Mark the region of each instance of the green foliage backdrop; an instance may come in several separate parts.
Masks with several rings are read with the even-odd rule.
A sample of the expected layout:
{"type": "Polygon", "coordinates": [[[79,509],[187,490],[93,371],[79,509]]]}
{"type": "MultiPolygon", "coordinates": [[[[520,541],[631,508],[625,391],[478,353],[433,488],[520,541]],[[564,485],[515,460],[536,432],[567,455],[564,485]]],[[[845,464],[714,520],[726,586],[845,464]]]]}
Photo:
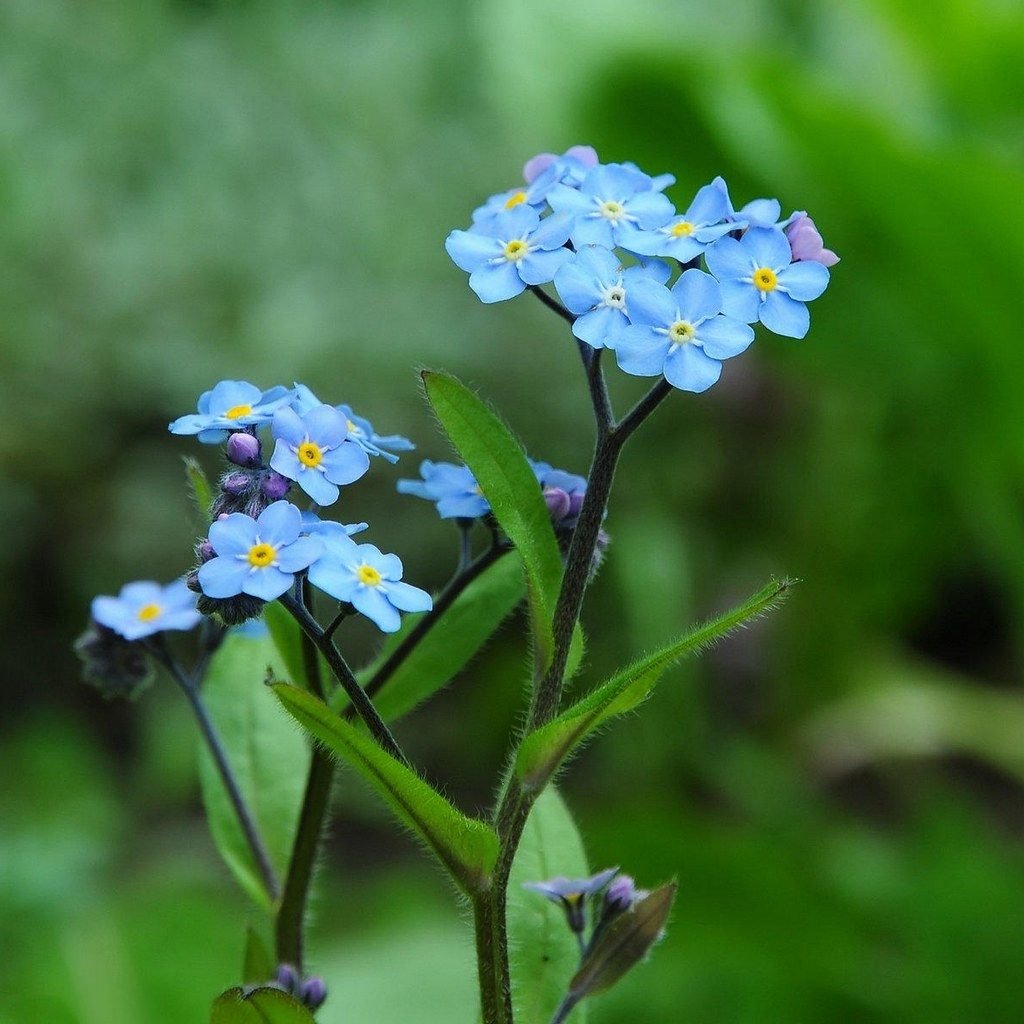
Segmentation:
{"type": "MultiPolygon", "coordinates": [[[[772,572],[804,580],[780,614],[666,677],[652,703],[586,751],[562,789],[580,818],[594,868],[619,863],[647,886],[679,876],[674,926],[652,962],[592,1007],[591,1021],[821,1022],[1017,1022],[1024,989],[1019,923],[1024,915],[1024,514],[1024,353],[1014,315],[1024,287],[1023,15],[1004,0],[861,0],[812,4],[758,0],[562,4],[460,0],[446,5],[298,0],[5,0],[0,9],[0,489],[4,712],[0,722],[0,1024],[183,1024],[204,1019],[211,996],[238,979],[244,905],[204,834],[188,716],[165,686],[130,707],[109,707],[79,683],[70,647],[91,596],[137,577],[169,579],[182,569],[193,537],[179,456],[194,449],[162,429],[216,379],[243,376],[263,385],[299,379],[419,442],[416,459],[448,455],[418,390],[418,366],[451,369],[495,402],[534,455],[583,473],[590,448],[589,412],[575,353],[562,326],[528,297],[498,309],[480,306],[443,252],[442,240],[485,195],[514,183],[526,156],[589,141],[606,157],[678,174],[677,199],[722,172],[739,201],[768,193],[808,208],[842,261],[805,342],[763,338],[703,397],[676,396],[627,452],[607,525],[614,541],[587,614],[589,680],[741,598],[772,572]]],[[[472,1019],[471,936],[429,863],[346,776],[316,912],[312,963],[334,986],[322,1020],[412,1020],[472,1019]]],[[[526,672],[509,627],[451,690],[404,721],[402,739],[462,808],[486,803],[526,672]]],[[[454,560],[455,540],[425,505],[393,495],[394,473],[378,472],[352,492],[351,517],[372,520],[374,542],[402,553],[414,583],[440,585],[454,560]]],[[[624,402],[641,384],[613,380],[624,402]]]]}

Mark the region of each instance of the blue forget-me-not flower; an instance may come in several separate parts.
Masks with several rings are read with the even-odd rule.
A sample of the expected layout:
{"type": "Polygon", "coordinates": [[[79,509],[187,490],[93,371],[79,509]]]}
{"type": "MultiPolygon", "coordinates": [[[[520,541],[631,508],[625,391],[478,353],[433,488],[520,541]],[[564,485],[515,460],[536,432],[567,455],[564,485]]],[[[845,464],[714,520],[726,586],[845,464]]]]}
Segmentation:
{"type": "Polygon", "coordinates": [[[303,524],[300,510],[288,501],[277,501],[270,505],[255,519],[242,513],[231,513],[210,526],[208,540],[217,556],[199,566],[198,581],[204,594],[212,598],[228,598],[244,593],[268,602],[279,597],[293,584],[294,574],[310,566],[322,553],[325,541],[316,536],[300,536],[303,524]]]}
{"type": "Polygon", "coordinates": [[[224,380],[200,396],[197,407],[198,413],[179,417],[168,426],[171,433],[187,435],[198,434],[198,441],[205,443],[217,443],[225,439],[231,431],[235,431],[269,422],[276,411],[289,403],[294,398],[294,392],[280,385],[264,391],[245,381],[224,380]]]}
{"type": "Polygon", "coordinates": [[[438,514],[443,518],[477,518],[490,512],[490,505],[484,497],[475,477],[468,467],[445,462],[435,462],[425,459],[420,466],[421,480],[402,479],[397,482],[398,493],[414,495],[436,503],[438,514]]]}
{"type": "Polygon", "coordinates": [[[414,612],[427,611],[433,606],[429,593],[401,581],[403,570],[402,561],[395,554],[384,554],[372,544],[357,544],[346,536],[334,532],[323,536],[324,552],[309,569],[309,581],[341,602],[348,602],[385,632],[395,632],[400,626],[400,611],[414,612]]]}
{"type": "Polygon", "coordinates": [[[190,630],[200,622],[201,616],[196,609],[197,595],[189,589],[184,580],[177,580],[165,586],[149,581],[138,581],[124,585],[117,596],[98,596],[92,601],[91,612],[93,620],[132,642],[166,630],[190,630]]]}

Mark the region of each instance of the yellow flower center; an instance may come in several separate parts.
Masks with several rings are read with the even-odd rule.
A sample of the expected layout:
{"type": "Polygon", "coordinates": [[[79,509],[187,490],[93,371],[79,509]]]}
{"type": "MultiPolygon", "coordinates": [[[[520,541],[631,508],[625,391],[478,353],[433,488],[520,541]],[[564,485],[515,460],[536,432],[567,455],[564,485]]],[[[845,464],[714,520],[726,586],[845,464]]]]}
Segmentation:
{"type": "Polygon", "coordinates": [[[691,235],[695,229],[694,225],[690,222],[686,221],[682,221],[671,227],[670,234],[674,237],[686,237],[691,235]]]}
{"type": "Polygon", "coordinates": [[[163,610],[161,606],[155,603],[151,603],[145,605],[138,610],[137,617],[141,622],[150,622],[159,616],[163,610]]]}
{"type": "Polygon", "coordinates": [[[504,256],[507,261],[512,262],[516,262],[524,258],[528,252],[528,246],[526,242],[520,239],[507,242],[504,248],[504,256]]]}
{"type": "Polygon", "coordinates": [[[601,203],[599,207],[600,213],[609,220],[616,221],[624,214],[624,208],[622,204],[616,201],[609,200],[601,203]]]}
{"type": "Polygon", "coordinates": [[[225,412],[224,417],[233,420],[252,414],[252,406],[249,404],[241,404],[232,407],[225,412]]]}
{"type": "Polygon", "coordinates": [[[762,267],[755,270],[753,274],[753,282],[758,289],[763,292],[769,292],[774,290],[777,286],[778,281],[777,276],[773,270],[767,267],[762,267]]]}
{"type": "Polygon", "coordinates": [[[250,548],[247,554],[247,559],[250,565],[255,568],[264,568],[272,565],[276,558],[276,549],[272,545],[265,543],[258,543],[250,548]]]}
{"type": "Polygon", "coordinates": [[[669,337],[673,344],[680,345],[686,344],[692,340],[696,333],[696,329],[689,321],[679,320],[672,324],[669,330],[669,337]]]}
{"type": "Polygon", "coordinates": [[[364,564],[357,568],[357,575],[361,583],[368,586],[375,587],[379,586],[382,580],[380,572],[370,565],[364,564]]]}
{"type": "Polygon", "coordinates": [[[517,191],[508,197],[504,203],[504,207],[506,210],[510,210],[526,201],[527,195],[525,191],[517,191]]]}
{"type": "Polygon", "coordinates": [[[311,441],[307,441],[298,446],[297,451],[297,458],[303,465],[309,468],[315,468],[319,465],[323,458],[323,453],[319,445],[311,441]]]}
{"type": "Polygon", "coordinates": [[[354,423],[350,418],[347,422],[347,426],[350,433],[357,436],[361,436],[362,432],[358,425],[354,423]]]}

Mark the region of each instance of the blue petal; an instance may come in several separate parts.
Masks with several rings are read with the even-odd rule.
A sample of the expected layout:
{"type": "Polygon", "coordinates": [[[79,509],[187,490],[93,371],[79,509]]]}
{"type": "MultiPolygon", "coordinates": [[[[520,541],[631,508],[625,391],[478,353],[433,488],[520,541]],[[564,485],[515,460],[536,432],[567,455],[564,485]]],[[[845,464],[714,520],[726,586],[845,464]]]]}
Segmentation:
{"type": "Polygon", "coordinates": [[[677,303],[681,314],[686,320],[695,321],[715,316],[721,312],[722,304],[721,286],[714,277],[697,269],[691,269],[684,272],[673,286],[671,292],[677,303]]]}
{"type": "Polygon", "coordinates": [[[627,316],[632,324],[667,326],[675,319],[676,302],[668,288],[652,279],[645,279],[631,284],[627,294],[627,316]]]}
{"type": "Polygon", "coordinates": [[[125,584],[121,589],[119,595],[120,600],[135,606],[136,610],[144,605],[154,603],[163,606],[165,602],[163,588],[157,583],[150,581],[135,581],[125,584]]]}
{"type": "Polygon", "coordinates": [[[595,348],[614,348],[616,339],[627,323],[625,316],[619,310],[609,307],[603,306],[581,316],[573,325],[572,331],[575,336],[595,348]]]}
{"type": "Polygon", "coordinates": [[[816,299],[824,292],[829,282],[830,276],[828,269],[823,265],[815,261],[797,262],[786,268],[778,275],[779,282],[793,299],[804,302],[816,299]]]}
{"type": "Polygon", "coordinates": [[[350,600],[359,612],[369,618],[384,632],[395,632],[400,627],[401,619],[399,612],[394,608],[381,591],[375,588],[359,587],[353,594],[350,600]]]}
{"type": "Polygon", "coordinates": [[[647,191],[638,193],[625,204],[630,216],[635,217],[638,225],[641,229],[648,230],[660,227],[669,221],[675,213],[674,207],[668,199],[660,192],[647,191]]]}
{"type": "Polygon", "coordinates": [[[754,341],[754,331],[748,324],[728,316],[718,316],[700,325],[697,336],[706,354],[717,361],[740,354],[754,341]]]}
{"type": "Polygon", "coordinates": [[[224,380],[218,383],[209,394],[208,405],[209,412],[216,415],[221,414],[237,406],[246,405],[254,406],[259,404],[262,397],[262,393],[259,388],[245,381],[224,380]]]}
{"type": "Polygon", "coordinates": [[[547,195],[547,201],[555,212],[565,212],[573,216],[578,216],[593,211],[594,207],[593,201],[589,196],[582,194],[575,189],[560,184],[554,187],[547,195]]]}
{"type": "Polygon", "coordinates": [[[767,227],[773,226],[779,221],[781,214],[781,205],[777,199],[762,198],[753,200],[745,205],[738,213],[738,218],[747,220],[752,226],[767,227]]]}
{"type": "Polygon", "coordinates": [[[183,610],[194,610],[196,605],[196,594],[191,590],[183,579],[179,579],[166,586],[163,591],[162,604],[168,611],[183,610]]]}
{"type": "Polygon", "coordinates": [[[747,323],[757,322],[761,306],[760,293],[753,284],[746,284],[733,279],[719,279],[722,296],[722,311],[727,315],[747,323]]]}
{"type": "Polygon", "coordinates": [[[476,518],[485,514],[490,510],[490,505],[483,497],[474,495],[443,496],[437,503],[438,514],[443,518],[476,518]]]}
{"type": "Polygon", "coordinates": [[[597,245],[611,250],[617,245],[611,224],[604,216],[582,216],[577,219],[571,236],[574,244],[578,249],[588,245],[597,245]]]}
{"type": "Polygon", "coordinates": [[[306,434],[306,428],[302,419],[293,408],[282,408],[275,411],[271,426],[272,436],[278,439],[282,439],[293,446],[297,446],[305,440],[306,434]]]}
{"type": "Polygon", "coordinates": [[[222,556],[213,559],[201,565],[198,571],[198,581],[205,595],[215,598],[226,598],[242,593],[243,582],[248,573],[250,567],[247,562],[232,556],[222,556]]]}
{"type": "MultiPolygon", "coordinates": [[[[554,286],[563,304],[573,313],[577,315],[587,312],[600,302],[601,296],[596,276],[591,268],[583,263],[582,254],[578,254],[573,260],[560,267],[554,276],[554,286]]],[[[598,247],[589,247],[582,252],[595,251],[598,247]]]]}
{"type": "Polygon", "coordinates": [[[470,275],[469,284],[471,288],[484,303],[491,303],[505,300],[519,295],[526,287],[513,263],[504,260],[499,264],[485,267],[470,275]]]}
{"type": "Polygon", "coordinates": [[[508,211],[503,211],[498,214],[493,222],[496,235],[502,241],[525,237],[536,230],[541,220],[536,209],[526,204],[521,204],[508,211]]]}
{"type": "Polygon", "coordinates": [[[195,627],[203,617],[197,610],[178,609],[165,612],[157,621],[160,630],[189,630],[195,627]]]}
{"type": "Polygon", "coordinates": [[[670,344],[666,336],[657,334],[651,328],[644,326],[629,326],[622,331],[616,340],[615,354],[617,363],[622,370],[633,375],[644,376],[654,376],[662,373],[666,357],[670,344]]]}
{"type": "Polygon", "coordinates": [[[635,282],[643,280],[652,280],[665,285],[671,276],[671,268],[663,259],[641,259],[638,266],[628,268],[623,274],[623,282],[626,286],[627,290],[633,286],[635,282]]]}
{"type": "Polygon", "coordinates": [[[335,503],[340,493],[338,486],[328,481],[323,473],[313,470],[303,468],[294,478],[305,493],[319,505],[325,506],[335,503]]]}
{"type": "Polygon", "coordinates": [[[246,553],[256,542],[257,527],[255,519],[241,513],[231,513],[224,519],[218,519],[211,524],[208,533],[208,539],[218,555],[232,556],[246,553]]]}
{"type": "Polygon", "coordinates": [[[721,281],[750,277],[754,268],[752,258],[740,242],[730,237],[722,237],[705,251],[705,260],[711,273],[721,281]]]}
{"type": "Polygon", "coordinates": [[[529,241],[530,245],[545,249],[556,249],[562,247],[568,239],[573,225],[574,218],[566,213],[555,213],[541,221],[538,227],[530,234],[529,241]]]}
{"type": "Polygon", "coordinates": [[[267,506],[256,521],[257,533],[261,541],[277,546],[290,543],[298,537],[302,527],[302,516],[297,506],[285,500],[278,500],[267,506]]]}
{"type": "Polygon", "coordinates": [[[759,227],[751,227],[744,235],[740,243],[758,267],[768,267],[776,271],[789,266],[792,259],[792,254],[788,239],[782,231],[775,228],[759,227]]]}
{"type": "Polygon", "coordinates": [[[627,223],[619,227],[615,237],[619,246],[635,254],[648,256],[663,255],[662,251],[667,243],[667,238],[662,232],[641,230],[634,225],[627,223]]]}
{"type": "Polygon", "coordinates": [[[320,557],[324,550],[324,543],[317,537],[302,537],[292,543],[281,548],[277,557],[278,566],[283,572],[294,573],[307,568],[320,557]]]}
{"type": "Polygon", "coordinates": [[[571,250],[564,248],[533,251],[529,253],[520,261],[518,269],[519,276],[526,284],[534,286],[550,282],[559,268],[565,264],[572,256],[571,250]]]}
{"type": "Polygon", "coordinates": [[[279,439],[276,444],[270,460],[270,466],[278,473],[291,480],[298,480],[299,476],[305,471],[305,467],[299,462],[296,456],[289,448],[284,440],[279,439]]]}
{"type": "Polygon", "coordinates": [[[779,335],[799,339],[805,336],[809,328],[809,313],[806,305],[777,290],[769,293],[760,310],[760,321],[770,330],[779,335]]]}
{"type": "Polygon", "coordinates": [[[705,354],[699,347],[691,344],[673,346],[664,363],[664,373],[666,378],[674,387],[690,392],[699,393],[708,389],[719,379],[721,372],[721,363],[705,354]]]}
{"type": "Polygon", "coordinates": [[[706,250],[706,245],[691,235],[664,239],[661,254],[675,259],[681,263],[688,263],[706,250]]]}
{"type": "Polygon", "coordinates": [[[385,590],[388,600],[398,609],[409,612],[416,612],[429,611],[433,606],[432,598],[426,591],[403,582],[394,581],[386,583],[385,590]]]}
{"type": "Polygon", "coordinates": [[[683,219],[692,223],[706,225],[713,224],[725,218],[729,210],[729,199],[727,191],[721,179],[717,179],[699,189],[690,205],[685,212],[683,219]]]}
{"type": "Polygon", "coordinates": [[[369,467],[369,458],[366,452],[359,446],[353,442],[344,442],[337,448],[324,453],[322,461],[324,468],[324,475],[331,483],[343,485],[350,484],[364,475],[369,467]]]}
{"type": "Polygon", "coordinates": [[[291,587],[294,578],[292,574],[280,570],[271,566],[263,567],[245,575],[242,587],[243,592],[266,601],[272,601],[279,597],[291,587]]]}
{"type": "Polygon", "coordinates": [[[359,582],[353,574],[352,567],[337,557],[332,552],[327,551],[309,567],[308,577],[311,583],[339,601],[350,601],[353,594],[359,586],[359,582]]]}
{"type": "Polygon", "coordinates": [[[303,418],[309,437],[319,445],[327,447],[333,447],[341,444],[349,436],[348,419],[334,407],[327,405],[320,405],[312,410],[303,418]]]}
{"type": "Polygon", "coordinates": [[[171,433],[181,435],[192,435],[200,432],[209,421],[210,417],[204,414],[189,414],[176,419],[169,424],[168,429],[171,433]]]}
{"type": "Polygon", "coordinates": [[[502,254],[503,249],[500,243],[493,237],[460,230],[453,230],[445,241],[446,250],[456,266],[465,271],[472,272],[487,264],[489,260],[502,254]]]}

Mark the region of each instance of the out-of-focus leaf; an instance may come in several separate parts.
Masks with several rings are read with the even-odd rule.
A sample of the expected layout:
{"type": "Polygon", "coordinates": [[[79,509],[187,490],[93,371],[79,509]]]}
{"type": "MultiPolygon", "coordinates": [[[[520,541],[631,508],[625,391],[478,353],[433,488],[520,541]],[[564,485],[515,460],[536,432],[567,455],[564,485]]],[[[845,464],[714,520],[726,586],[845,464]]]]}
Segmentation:
{"type": "Polygon", "coordinates": [[[632,710],[647,698],[664,672],[683,656],[709,646],[740,626],[774,607],[792,584],[787,580],[773,580],[742,604],[720,616],[692,629],[676,641],[621,671],[547,724],[526,737],[520,747],[516,761],[516,770],[524,786],[533,790],[542,789],[568,755],[609,719],[632,710]]]}
{"type": "Polygon", "coordinates": [[[1018,692],[985,689],[936,667],[907,660],[877,665],[866,673],[863,689],[816,714],[802,730],[816,764],[830,774],[843,773],[868,763],[896,758],[925,758],[951,754],[967,754],[994,765],[1024,781],[1024,700],[1018,692]]]}
{"type": "Polygon", "coordinates": [[[266,604],[263,610],[263,618],[279,656],[284,675],[295,684],[308,688],[308,681],[302,651],[302,631],[295,619],[277,600],[266,604]]]}
{"type": "MultiPolygon", "coordinates": [[[[583,878],[590,874],[582,841],[569,810],[554,787],[549,787],[535,802],[526,824],[510,877],[507,903],[511,976],[516,1019],[524,1024],[548,1024],[566,990],[567,980],[578,966],[579,954],[577,940],[568,927],[563,910],[542,895],[524,890],[523,883],[541,881],[557,876],[583,878]]],[[[582,1008],[575,1019],[583,1022],[585,1012],[582,1008]]]]}
{"type": "Polygon", "coordinates": [[[671,882],[650,893],[615,920],[601,933],[570,985],[570,996],[576,1000],[611,987],[636,964],[642,961],[663,932],[676,894],[677,883],[671,882]]]}
{"type": "MultiPolygon", "coordinates": [[[[552,619],[562,579],[562,559],[538,481],[520,444],[505,424],[491,408],[453,376],[435,371],[422,371],[422,377],[428,398],[445,432],[476,478],[498,522],[519,553],[525,569],[533,630],[535,659],[539,675],[549,666],[553,652],[552,619]]],[[[570,657],[571,666],[577,666],[582,655],[582,633],[578,628],[573,640],[575,650],[570,657]]]]}
{"type": "Polygon", "coordinates": [[[226,991],[214,1002],[211,1013],[210,1024],[314,1024],[314,1017],[306,1007],[291,996],[278,989],[264,987],[257,989],[246,995],[240,987],[226,991]]]}
{"type": "MultiPolygon", "coordinates": [[[[310,754],[308,746],[264,683],[268,667],[282,665],[280,656],[269,636],[255,637],[230,632],[214,656],[203,687],[203,698],[224,744],[228,760],[279,876],[286,870],[303,795],[310,754]]],[[[261,878],[215,764],[204,745],[200,750],[200,782],[209,824],[218,849],[242,886],[262,905],[270,905],[261,878]]]]}
{"type": "MultiPolygon", "coordinates": [[[[466,664],[493,634],[524,597],[524,588],[521,567],[514,558],[504,557],[486,570],[464,590],[405,659],[373,698],[381,717],[390,721],[406,713],[448,683],[466,664]]],[[[389,642],[383,655],[357,675],[365,686],[398,644],[389,642]]],[[[406,615],[397,641],[413,630],[423,615],[406,615]]],[[[349,701],[340,689],[332,705],[339,710],[349,701]]]]}
{"type": "Polygon", "coordinates": [[[284,706],[314,737],[358,771],[383,798],[401,820],[411,828],[435,854],[467,892],[476,891],[486,880],[494,866],[498,847],[497,836],[487,824],[462,814],[421,777],[382,749],[364,732],[342,719],[324,703],[306,691],[282,682],[272,687],[284,706]]]}
{"type": "Polygon", "coordinates": [[[208,478],[197,460],[191,456],[183,456],[186,476],[198,516],[204,528],[207,526],[213,499],[212,490],[208,478]]]}
{"type": "Polygon", "coordinates": [[[245,984],[256,984],[266,982],[274,977],[277,966],[266,944],[256,930],[251,926],[247,928],[242,977],[245,984]]]}

